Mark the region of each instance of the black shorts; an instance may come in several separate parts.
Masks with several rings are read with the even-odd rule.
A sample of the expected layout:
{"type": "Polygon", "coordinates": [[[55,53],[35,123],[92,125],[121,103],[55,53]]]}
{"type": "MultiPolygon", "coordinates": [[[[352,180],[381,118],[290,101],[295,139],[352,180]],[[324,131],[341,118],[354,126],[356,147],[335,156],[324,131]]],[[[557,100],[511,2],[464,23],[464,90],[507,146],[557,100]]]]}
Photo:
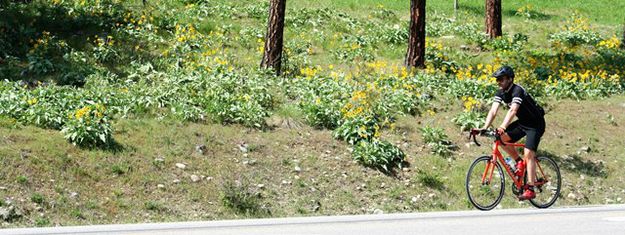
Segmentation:
{"type": "Polygon", "coordinates": [[[521,124],[517,120],[510,124],[508,128],[507,127],[506,132],[510,137],[512,142],[516,142],[525,136],[527,136],[525,143],[525,148],[530,149],[536,152],[541,139],[545,131],[545,126],[544,122],[536,127],[529,126],[521,124]]]}

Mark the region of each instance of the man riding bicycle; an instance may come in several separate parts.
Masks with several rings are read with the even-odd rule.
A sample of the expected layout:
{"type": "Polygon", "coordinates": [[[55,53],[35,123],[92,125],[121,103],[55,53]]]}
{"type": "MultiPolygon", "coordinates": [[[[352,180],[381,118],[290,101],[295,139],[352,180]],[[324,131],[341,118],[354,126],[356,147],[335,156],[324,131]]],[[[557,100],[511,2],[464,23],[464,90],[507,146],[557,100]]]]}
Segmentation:
{"type": "Polygon", "coordinates": [[[524,151],[524,162],[519,156],[518,152],[511,146],[503,146],[504,151],[506,152],[516,160],[516,169],[522,173],[527,167],[527,181],[524,187],[525,191],[519,196],[519,200],[526,200],[535,198],[534,185],[536,178],[536,152],[542,136],[545,131],[546,124],[544,117],[544,111],[526,91],[524,88],[514,83],[514,72],[512,68],[508,66],[503,66],[491,75],[495,77],[498,85],[501,89],[496,92],[493,104],[487,116],[485,124],[482,130],[490,127],[496,115],[501,104],[507,104],[510,108],[500,126],[496,129],[503,142],[516,142],[527,135],[524,151]],[[517,120],[512,122],[513,116],[517,116],[517,120]]]}

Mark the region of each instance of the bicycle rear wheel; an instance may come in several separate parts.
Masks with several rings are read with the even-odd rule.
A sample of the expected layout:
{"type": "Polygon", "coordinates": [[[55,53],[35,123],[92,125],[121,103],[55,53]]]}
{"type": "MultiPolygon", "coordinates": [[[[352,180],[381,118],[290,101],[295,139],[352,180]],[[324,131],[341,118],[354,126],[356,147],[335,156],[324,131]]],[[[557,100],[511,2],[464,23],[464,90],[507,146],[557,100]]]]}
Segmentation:
{"type": "Polygon", "coordinates": [[[474,160],[467,173],[465,187],[467,192],[468,198],[472,205],[481,210],[490,210],[497,206],[503,197],[504,193],[505,178],[501,167],[498,162],[494,163],[491,163],[492,156],[483,156],[474,160]],[[482,181],[483,175],[485,179],[482,181]]]}
{"type": "Polygon", "coordinates": [[[561,186],[561,178],[560,171],[558,166],[554,160],[548,157],[544,156],[537,156],[537,163],[536,176],[537,184],[535,188],[536,194],[536,198],[530,200],[531,204],[538,208],[547,208],[555,203],[560,194],[561,186]],[[544,182],[543,184],[541,180],[544,182]]]}

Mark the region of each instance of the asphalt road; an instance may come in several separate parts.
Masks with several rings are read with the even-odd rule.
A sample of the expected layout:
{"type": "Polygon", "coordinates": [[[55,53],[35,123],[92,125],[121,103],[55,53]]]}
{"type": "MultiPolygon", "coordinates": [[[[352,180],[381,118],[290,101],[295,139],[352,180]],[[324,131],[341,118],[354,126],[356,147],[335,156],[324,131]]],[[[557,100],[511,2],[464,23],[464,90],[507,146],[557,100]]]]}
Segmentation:
{"type": "Polygon", "coordinates": [[[39,228],[9,229],[0,230],[0,234],[70,234],[74,233],[89,234],[207,234],[215,235],[220,234],[242,235],[283,234],[333,234],[337,235],[362,234],[478,234],[548,234],[552,235],[559,234],[573,235],[582,234],[625,234],[625,205],[608,205],[602,206],[543,209],[514,209],[496,210],[484,212],[479,211],[431,212],[423,213],[341,216],[309,217],[215,221],[167,223],[111,225],[39,228]]]}

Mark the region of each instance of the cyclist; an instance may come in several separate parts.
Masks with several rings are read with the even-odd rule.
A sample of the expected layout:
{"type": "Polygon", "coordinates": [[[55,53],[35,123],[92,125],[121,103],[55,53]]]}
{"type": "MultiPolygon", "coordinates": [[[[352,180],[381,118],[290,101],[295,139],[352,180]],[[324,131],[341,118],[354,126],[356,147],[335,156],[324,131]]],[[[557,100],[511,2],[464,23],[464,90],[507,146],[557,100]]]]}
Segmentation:
{"type": "Polygon", "coordinates": [[[523,193],[519,196],[519,200],[526,200],[535,198],[534,186],[536,175],[536,162],[535,158],[537,149],[541,138],[545,130],[546,125],[544,117],[544,111],[526,91],[524,88],[514,83],[514,79],[515,75],[513,69],[509,66],[503,66],[491,75],[495,78],[500,89],[495,93],[494,102],[487,116],[485,124],[482,130],[490,127],[496,115],[501,104],[506,104],[510,107],[500,126],[496,129],[497,133],[501,135],[501,139],[505,142],[516,142],[527,135],[524,151],[524,157],[525,161],[519,158],[518,152],[511,146],[503,146],[504,151],[506,152],[516,160],[516,169],[522,174],[527,167],[527,183],[524,187],[523,193]],[[514,116],[518,117],[516,121],[512,122],[514,116]]]}

